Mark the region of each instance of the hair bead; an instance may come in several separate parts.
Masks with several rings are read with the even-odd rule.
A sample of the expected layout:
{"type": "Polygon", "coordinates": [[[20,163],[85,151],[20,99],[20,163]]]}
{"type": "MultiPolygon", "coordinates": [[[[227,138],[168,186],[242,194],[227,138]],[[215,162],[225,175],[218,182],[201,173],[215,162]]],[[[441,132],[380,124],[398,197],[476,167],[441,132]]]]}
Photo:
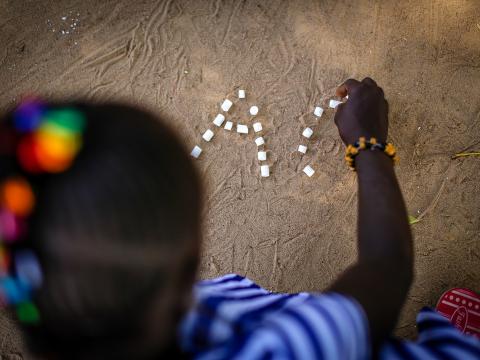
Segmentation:
{"type": "Polygon", "coordinates": [[[16,250],[16,245],[9,248],[10,244],[21,242],[27,233],[27,222],[35,207],[35,195],[27,175],[37,176],[46,173],[57,173],[65,171],[70,167],[81,148],[83,134],[86,124],[85,116],[79,111],[73,108],[50,109],[39,100],[30,98],[21,103],[13,114],[13,128],[2,129],[2,133],[8,134],[9,146],[1,146],[2,155],[11,155],[16,159],[21,171],[7,178],[0,183],[0,241],[4,244],[0,244],[0,303],[5,306],[10,305],[15,305],[18,319],[22,322],[29,324],[37,324],[40,319],[39,311],[31,299],[32,292],[40,287],[43,282],[43,275],[39,261],[33,250],[29,249],[22,243],[21,248],[16,250]]]}

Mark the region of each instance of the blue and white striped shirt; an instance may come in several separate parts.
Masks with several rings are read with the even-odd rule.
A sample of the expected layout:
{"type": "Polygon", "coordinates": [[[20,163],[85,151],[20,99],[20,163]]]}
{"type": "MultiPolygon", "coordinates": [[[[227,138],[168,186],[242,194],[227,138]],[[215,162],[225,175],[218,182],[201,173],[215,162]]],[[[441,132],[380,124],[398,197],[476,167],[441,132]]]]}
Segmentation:
{"type": "MultiPolygon", "coordinates": [[[[367,319],[361,307],[355,300],[336,293],[318,294],[301,293],[297,294],[284,294],[272,293],[260,287],[248,279],[234,274],[230,274],[219,278],[200,282],[194,288],[194,304],[183,320],[180,327],[180,345],[183,350],[197,359],[370,359],[370,345],[367,319]]],[[[462,334],[451,325],[448,320],[431,310],[423,310],[417,320],[420,334],[417,342],[409,342],[392,339],[385,344],[380,352],[380,357],[386,359],[480,359],[480,341],[462,334]]]]}

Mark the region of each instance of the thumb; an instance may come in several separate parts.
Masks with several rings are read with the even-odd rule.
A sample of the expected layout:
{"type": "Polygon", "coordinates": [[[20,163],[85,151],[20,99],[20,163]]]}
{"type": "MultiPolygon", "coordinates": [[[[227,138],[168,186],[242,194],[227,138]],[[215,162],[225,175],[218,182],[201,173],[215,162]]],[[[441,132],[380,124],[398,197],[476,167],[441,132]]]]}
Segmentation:
{"type": "Polygon", "coordinates": [[[358,80],[352,79],[347,79],[344,83],[337,87],[336,92],[336,96],[341,97],[345,97],[361,84],[358,80]]]}

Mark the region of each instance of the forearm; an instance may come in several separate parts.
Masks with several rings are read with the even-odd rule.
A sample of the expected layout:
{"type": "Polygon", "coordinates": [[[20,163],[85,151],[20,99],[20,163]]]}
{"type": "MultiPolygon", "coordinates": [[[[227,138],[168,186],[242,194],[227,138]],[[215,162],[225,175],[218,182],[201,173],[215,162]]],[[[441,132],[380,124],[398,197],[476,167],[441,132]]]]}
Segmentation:
{"type": "Polygon", "coordinates": [[[358,175],[359,196],[358,243],[359,252],[357,262],[337,279],[330,290],[346,294],[355,298],[363,307],[369,320],[373,347],[377,348],[393,329],[408,292],[413,276],[412,240],[404,203],[394,171],[391,159],[380,152],[364,151],[356,157],[356,167],[358,175]]]}
{"type": "Polygon", "coordinates": [[[378,151],[363,151],[356,157],[356,166],[358,175],[359,197],[358,242],[359,256],[358,261],[362,263],[385,261],[393,266],[412,267],[412,239],[404,202],[394,171],[392,161],[384,154],[378,151]]]}

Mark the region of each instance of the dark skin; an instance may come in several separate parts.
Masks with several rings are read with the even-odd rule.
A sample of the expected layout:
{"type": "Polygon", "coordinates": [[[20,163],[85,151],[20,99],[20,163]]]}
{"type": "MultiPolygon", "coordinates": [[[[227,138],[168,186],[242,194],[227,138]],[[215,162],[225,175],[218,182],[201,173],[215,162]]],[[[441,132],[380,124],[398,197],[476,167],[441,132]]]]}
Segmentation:
{"type": "MultiPolygon", "coordinates": [[[[356,158],[356,168],[358,176],[359,207],[358,224],[358,260],[337,279],[329,289],[355,298],[362,306],[369,321],[371,341],[375,352],[383,341],[393,330],[413,279],[413,262],[412,237],[402,194],[394,172],[392,160],[385,154],[379,151],[363,150],[356,158]]],[[[374,137],[380,142],[385,142],[388,135],[388,104],[385,99],[383,91],[370,77],[360,81],[349,79],[337,89],[337,96],[344,97],[349,95],[348,101],[338,106],[335,121],[344,144],[353,144],[362,136],[367,138],[374,137]]]]}

